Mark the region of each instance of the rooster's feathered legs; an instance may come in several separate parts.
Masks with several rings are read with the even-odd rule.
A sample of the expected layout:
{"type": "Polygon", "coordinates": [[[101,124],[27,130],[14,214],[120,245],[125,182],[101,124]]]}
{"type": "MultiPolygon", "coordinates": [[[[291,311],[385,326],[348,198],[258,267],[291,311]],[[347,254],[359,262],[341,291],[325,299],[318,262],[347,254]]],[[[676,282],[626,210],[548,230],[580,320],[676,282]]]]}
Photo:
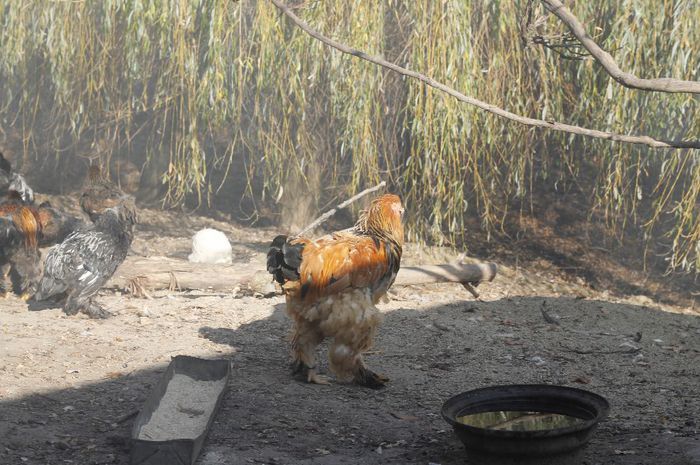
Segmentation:
{"type": "Polygon", "coordinates": [[[352,330],[336,334],[334,341],[329,350],[329,360],[331,368],[336,375],[343,379],[351,379],[357,384],[375,389],[382,388],[389,379],[368,369],[364,363],[362,354],[371,348],[379,319],[377,312],[366,312],[365,315],[369,317],[361,321],[352,330]]]}
{"type": "Polygon", "coordinates": [[[318,384],[329,384],[327,378],[318,374],[316,368],[316,349],[323,339],[323,335],[317,326],[299,317],[295,323],[292,334],[292,369],[294,374],[298,374],[304,377],[306,382],[318,384]]]}
{"type": "Polygon", "coordinates": [[[356,347],[352,347],[346,343],[336,338],[329,351],[329,359],[331,368],[340,378],[347,379],[351,379],[359,385],[375,389],[382,388],[389,379],[368,369],[364,363],[361,352],[356,347]]]}

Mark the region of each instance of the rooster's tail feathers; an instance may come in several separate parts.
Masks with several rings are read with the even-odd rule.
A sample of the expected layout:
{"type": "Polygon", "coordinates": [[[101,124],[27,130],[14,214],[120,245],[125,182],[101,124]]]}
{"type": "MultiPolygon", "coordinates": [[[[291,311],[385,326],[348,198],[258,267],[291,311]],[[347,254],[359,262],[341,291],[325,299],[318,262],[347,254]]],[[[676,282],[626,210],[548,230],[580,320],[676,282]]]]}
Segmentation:
{"type": "Polygon", "coordinates": [[[288,241],[288,237],[284,235],[278,235],[272,242],[267,255],[267,269],[278,283],[283,284],[288,281],[298,280],[300,276],[299,273],[299,267],[301,266],[304,243],[299,243],[293,244],[288,241]]]}

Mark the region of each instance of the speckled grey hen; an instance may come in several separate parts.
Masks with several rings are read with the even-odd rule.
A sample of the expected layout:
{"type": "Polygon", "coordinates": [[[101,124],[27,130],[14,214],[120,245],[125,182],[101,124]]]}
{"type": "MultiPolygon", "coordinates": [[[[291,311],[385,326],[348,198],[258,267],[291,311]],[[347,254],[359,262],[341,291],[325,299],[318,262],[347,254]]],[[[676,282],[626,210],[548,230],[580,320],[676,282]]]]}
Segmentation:
{"type": "Polygon", "coordinates": [[[132,198],[123,196],[118,204],[105,210],[95,217],[95,223],[85,226],[73,232],[61,243],[51,249],[46,258],[43,275],[34,298],[39,301],[65,294],[64,313],[71,315],[82,312],[93,318],[106,318],[111,314],[98,304],[93,301],[93,297],[102,286],[108,281],[125,258],[133,238],[133,229],[137,219],[135,206],[132,198]]]}

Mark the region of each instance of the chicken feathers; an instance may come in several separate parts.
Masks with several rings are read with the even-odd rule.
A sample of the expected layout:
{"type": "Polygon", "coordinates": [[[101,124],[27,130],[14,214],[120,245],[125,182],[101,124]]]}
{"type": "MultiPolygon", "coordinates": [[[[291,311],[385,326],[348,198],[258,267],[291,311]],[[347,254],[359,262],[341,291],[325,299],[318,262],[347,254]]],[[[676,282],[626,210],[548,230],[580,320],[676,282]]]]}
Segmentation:
{"type": "Polygon", "coordinates": [[[27,298],[30,293],[40,274],[40,254],[38,248],[38,243],[41,232],[41,226],[32,208],[18,203],[6,204],[0,205],[0,294],[6,295],[5,283],[7,276],[11,277],[15,292],[22,294],[22,298],[27,298]]]}
{"type": "Polygon", "coordinates": [[[52,297],[65,294],[66,298],[63,308],[65,313],[70,315],[83,312],[94,318],[106,318],[111,314],[92,301],[92,297],[106,283],[126,257],[133,238],[133,227],[136,222],[136,215],[133,201],[129,199],[114,207],[108,208],[95,218],[95,223],[80,228],[72,233],[61,243],[50,250],[45,260],[44,272],[35,297],[36,301],[46,300],[52,297]]]}
{"type": "Polygon", "coordinates": [[[41,227],[41,233],[39,243],[39,247],[47,247],[61,242],[71,233],[77,229],[82,225],[82,221],[78,218],[67,214],[55,208],[46,200],[36,208],[36,215],[41,227]]]}
{"type": "Polygon", "coordinates": [[[37,207],[23,203],[18,192],[10,191],[9,201],[0,204],[0,253],[0,293],[5,293],[5,283],[7,275],[11,278],[14,291],[25,299],[32,293],[41,274],[41,258],[38,248],[50,246],[62,241],[69,234],[79,226],[80,222],[77,218],[68,215],[54,208],[46,201],[37,207]]]}
{"type": "Polygon", "coordinates": [[[16,194],[23,203],[30,204],[34,203],[34,192],[28,185],[26,181],[22,175],[13,171],[11,165],[7,159],[6,160],[1,152],[0,154],[0,195],[8,199],[7,194],[12,193],[16,194]]]}
{"type": "Polygon", "coordinates": [[[267,269],[281,286],[286,297],[287,312],[294,322],[292,341],[292,354],[296,371],[305,373],[308,381],[320,383],[327,382],[315,372],[315,347],[326,337],[334,337],[334,342],[329,352],[330,368],[341,378],[350,378],[359,384],[375,388],[383,386],[387,379],[366,369],[361,354],[371,347],[376,329],[381,321],[381,316],[375,305],[393,283],[399,269],[404,238],[402,221],[403,209],[399,196],[388,194],[375,199],[353,228],[328,235],[315,240],[304,238],[291,239],[285,236],[277,236],[273,241],[267,256],[267,269]]]}
{"type": "MultiPolygon", "coordinates": [[[[306,303],[312,303],[323,297],[338,294],[350,288],[366,289],[370,291],[373,302],[377,302],[393,282],[399,267],[400,257],[393,253],[387,242],[379,241],[368,235],[359,235],[354,232],[343,232],[330,235],[316,240],[298,239],[283,245],[284,264],[273,273],[277,281],[283,285],[286,293],[306,303]]],[[[276,240],[281,241],[286,236],[279,236],[276,240]]]]}
{"type": "Polygon", "coordinates": [[[124,194],[118,186],[111,181],[98,165],[91,165],[83,185],[83,190],[79,202],[82,209],[90,218],[94,222],[105,209],[113,207],[119,204],[124,194]]]}

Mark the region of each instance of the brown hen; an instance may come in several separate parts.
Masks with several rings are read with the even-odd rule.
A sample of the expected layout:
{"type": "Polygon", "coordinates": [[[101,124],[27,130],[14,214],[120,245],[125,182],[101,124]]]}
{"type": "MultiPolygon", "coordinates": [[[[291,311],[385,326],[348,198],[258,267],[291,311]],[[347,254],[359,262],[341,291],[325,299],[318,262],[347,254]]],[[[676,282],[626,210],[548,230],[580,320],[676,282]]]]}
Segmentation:
{"type": "Polygon", "coordinates": [[[98,165],[90,165],[86,178],[83,185],[83,191],[80,198],[80,205],[83,210],[90,218],[94,222],[99,218],[100,214],[107,209],[119,205],[124,194],[115,183],[114,184],[98,165]]]}

